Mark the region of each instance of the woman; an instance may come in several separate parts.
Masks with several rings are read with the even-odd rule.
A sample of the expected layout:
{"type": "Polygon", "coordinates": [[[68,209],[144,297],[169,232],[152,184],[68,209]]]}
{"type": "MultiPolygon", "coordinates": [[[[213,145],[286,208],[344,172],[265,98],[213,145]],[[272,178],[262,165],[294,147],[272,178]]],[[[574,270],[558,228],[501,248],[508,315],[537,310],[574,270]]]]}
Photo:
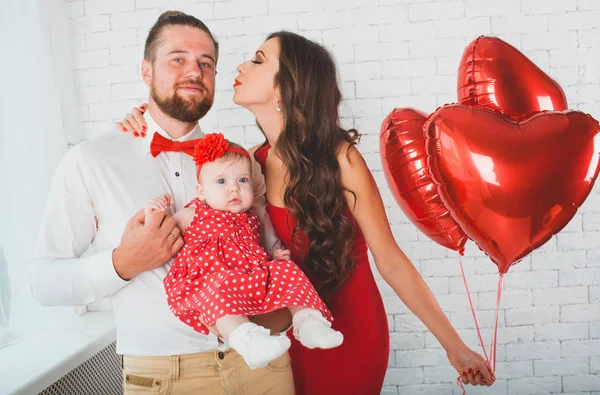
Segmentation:
{"type": "MultiPolygon", "coordinates": [[[[354,130],[340,129],[338,109],[341,97],[337,81],[335,64],[330,54],[320,45],[291,32],[278,32],[269,36],[252,59],[238,66],[238,77],[235,83],[234,102],[251,111],[266,138],[265,143],[250,150],[261,165],[267,184],[267,208],[276,231],[286,248],[292,251],[292,257],[306,273],[325,300],[334,318],[333,328],[343,333],[344,343],[332,350],[311,350],[304,348],[292,337],[291,353],[296,392],[300,394],[380,394],[389,358],[389,336],[384,306],[368,262],[367,247],[371,250],[378,270],[384,279],[445,347],[450,362],[461,374],[462,382],[477,385],[491,385],[495,380],[485,360],[466,346],[453,328],[420,275],[394,240],[376,184],[355,144],[359,134],[354,130]]],[[[130,131],[145,124],[140,111],[134,111],[122,125],[130,131]]]]}

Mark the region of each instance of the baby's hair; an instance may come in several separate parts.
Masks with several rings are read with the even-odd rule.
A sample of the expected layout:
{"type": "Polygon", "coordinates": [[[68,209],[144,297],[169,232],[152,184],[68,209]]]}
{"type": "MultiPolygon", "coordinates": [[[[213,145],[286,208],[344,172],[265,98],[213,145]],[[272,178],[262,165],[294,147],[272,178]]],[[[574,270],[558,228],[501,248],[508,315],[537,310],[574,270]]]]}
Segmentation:
{"type": "Polygon", "coordinates": [[[228,143],[229,147],[238,149],[243,151],[249,156],[247,157],[237,152],[227,151],[224,154],[220,159],[227,160],[237,160],[242,159],[249,160],[248,158],[250,155],[246,149],[240,145],[230,141],[228,143]]]}
{"type": "MultiPolygon", "coordinates": [[[[223,155],[215,160],[226,161],[232,161],[236,162],[240,160],[245,160],[251,162],[249,158],[251,156],[246,149],[240,145],[230,141],[228,143],[229,148],[235,148],[240,150],[244,152],[248,155],[247,157],[242,154],[241,153],[227,150],[223,155]]],[[[200,180],[200,174],[202,169],[199,170],[197,176],[199,182],[200,180]]]]}

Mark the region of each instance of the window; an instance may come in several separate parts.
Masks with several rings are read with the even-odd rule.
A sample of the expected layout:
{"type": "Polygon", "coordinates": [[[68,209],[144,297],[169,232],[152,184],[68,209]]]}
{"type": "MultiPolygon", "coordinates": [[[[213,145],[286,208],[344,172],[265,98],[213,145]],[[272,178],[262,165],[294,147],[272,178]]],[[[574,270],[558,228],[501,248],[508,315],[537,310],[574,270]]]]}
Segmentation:
{"type": "Polygon", "coordinates": [[[0,173],[0,349],[24,337],[29,332],[42,330],[34,324],[42,312],[45,317],[54,312],[50,309],[43,310],[32,298],[27,281],[28,263],[33,249],[49,186],[56,166],[67,149],[67,136],[70,131],[78,129],[72,118],[77,113],[72,68],[70,27],[68,20],[68,3],[58,0],[43,2],[24,2],[15,0],[3,3],[0,15],[0,53],[11,54],[0,65],[0,173]]]}
{"type": "Polygon", "coordinates": [[[10,310],[11,304],[11,286],[8,271],[8,263],[4,256],[2,247],[0,244],[0,349],[11,343],[10,337],[8,329],[9,325],[10,310]]]}

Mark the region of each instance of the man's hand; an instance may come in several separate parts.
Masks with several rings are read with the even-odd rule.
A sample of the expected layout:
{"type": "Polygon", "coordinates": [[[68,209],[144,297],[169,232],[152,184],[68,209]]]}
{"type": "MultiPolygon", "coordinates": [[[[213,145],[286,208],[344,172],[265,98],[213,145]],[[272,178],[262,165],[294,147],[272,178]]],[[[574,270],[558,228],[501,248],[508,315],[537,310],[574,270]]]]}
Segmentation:
{"type": "Polygon", "coordinates": [[[151,270],[164,264],[180,250],[184,243],[174,218],[166,215],[164,211],[153,211],[147,219],[143,209],[128,221],[119,246],[113,252],[113,264],[118,275],[125,280],[129,280],[142,272],[151,270]]]}

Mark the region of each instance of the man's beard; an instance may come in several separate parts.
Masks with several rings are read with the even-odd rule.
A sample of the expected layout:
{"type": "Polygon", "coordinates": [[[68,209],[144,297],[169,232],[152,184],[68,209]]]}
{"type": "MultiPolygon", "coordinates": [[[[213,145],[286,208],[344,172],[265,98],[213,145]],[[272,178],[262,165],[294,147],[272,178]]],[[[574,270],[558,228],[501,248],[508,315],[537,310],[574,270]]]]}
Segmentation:
{"type": "MultiPolygon", "coordinates": [[[[150,90],[150,94],[160,110],[167,115],[179,121],[189,123],[196,122],[200,119],[205,116],[212,106],[213,102],[213,97],[207,95],[207,96],[200,100],[187,100],[178,95],[176,90],[171,96],[159,96],[158,91],[153,83],[150,90]]],[[[206,92],[207,90],[205,86],[201,83],[196,81],[189,81],[177,85],[193,84],[201,86],[206,92]]]]}

